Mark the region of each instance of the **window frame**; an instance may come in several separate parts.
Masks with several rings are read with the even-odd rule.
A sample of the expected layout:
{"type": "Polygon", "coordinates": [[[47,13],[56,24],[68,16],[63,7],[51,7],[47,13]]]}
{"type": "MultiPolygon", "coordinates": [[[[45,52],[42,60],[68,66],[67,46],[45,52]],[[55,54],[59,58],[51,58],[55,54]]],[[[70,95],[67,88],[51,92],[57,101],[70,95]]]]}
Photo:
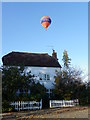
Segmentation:
{"type": "Polygon", "coordinates": [[[50,75],[46,73],[45,74],[43,73],[39,73],[39,80],[49,81],[50,79],[50,75]]]}

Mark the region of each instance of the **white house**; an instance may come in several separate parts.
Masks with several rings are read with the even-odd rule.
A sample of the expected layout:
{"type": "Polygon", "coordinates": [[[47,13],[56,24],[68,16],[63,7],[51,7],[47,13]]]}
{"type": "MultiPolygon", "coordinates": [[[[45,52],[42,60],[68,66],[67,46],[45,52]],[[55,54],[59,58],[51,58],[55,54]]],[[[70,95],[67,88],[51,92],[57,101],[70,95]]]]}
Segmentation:
{"type": "Polygon", "coordinates": [[[53,89],[54,85],[53,84],[55,80],[56,71],[60,72],[61,68],[61,66],[58,61],[57,56],[57,52],[56,54],[55,50],[53,50],[52,56],[48,55],[48,53],[40,54],[41,53],[36,53],[20,52],[12,52],[4,56],[3,57],[2,59],[4,67],[5,66],[18,66],[23,65],[25,66],[25,70],[27,71],[31,71],[31,75],[32,73],[35,77],[35,81],[37,82],[38,81],[41,83],[39,84],[44,84],[45,88],[46,86],[47,92],[48,93],[50,94],[52,89],[53,89]]]}

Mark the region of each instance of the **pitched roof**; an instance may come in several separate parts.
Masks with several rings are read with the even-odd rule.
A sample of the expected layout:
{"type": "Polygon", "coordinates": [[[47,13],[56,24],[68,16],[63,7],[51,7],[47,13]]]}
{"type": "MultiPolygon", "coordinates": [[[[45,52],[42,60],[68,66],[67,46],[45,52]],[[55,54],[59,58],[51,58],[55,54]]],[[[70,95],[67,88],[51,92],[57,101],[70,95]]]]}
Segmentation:
{"type": "Polygon", "coordinates": [[[51,56],[46,53],[42,54],[38,53],[33,53],[19,52],[10,52],[10,53],[2,57],[3,66],[4,65],[17,66],[21,65],[28,66],[32,66],[47,67],[60,67],[61,69],[61,66],[58,61],[58,60],[51,56]]]}

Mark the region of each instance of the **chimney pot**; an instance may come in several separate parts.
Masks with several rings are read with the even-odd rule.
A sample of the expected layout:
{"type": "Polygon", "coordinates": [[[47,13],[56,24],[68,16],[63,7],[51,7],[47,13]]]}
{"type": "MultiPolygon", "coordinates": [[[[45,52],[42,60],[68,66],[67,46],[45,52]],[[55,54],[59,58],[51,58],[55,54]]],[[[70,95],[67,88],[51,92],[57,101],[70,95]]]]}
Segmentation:
{"type": "Polygon", "coordinates": [[[55,50],[53,50],[52,57],[53,57],[58,60],[57,57],[57,52],[56,54],[55,50]]]}

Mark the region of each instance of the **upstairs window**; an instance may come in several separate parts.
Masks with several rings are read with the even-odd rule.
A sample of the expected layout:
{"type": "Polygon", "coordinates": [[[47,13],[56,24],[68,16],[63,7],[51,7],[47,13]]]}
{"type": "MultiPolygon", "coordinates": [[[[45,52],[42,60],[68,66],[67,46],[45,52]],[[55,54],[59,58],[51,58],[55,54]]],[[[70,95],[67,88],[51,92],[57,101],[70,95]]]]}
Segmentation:
{"type": "Polygon", "coordinates": [[[39,80],[50,80],[50,75],[48,74],[39,73],[39,80]]]}
{"type": "Polygon", "coordinates": [[[45,74],[43,74],[43,79],[46,80],[47,79],[47,75],[45,74]]]}
{"type": "Polygon", "coordinates": [[[39,73],[39,80],[42,80],[42,75],[43,74],[39,73]]]}
{"type": "Polygon", "coordinates": [[[50,80],[50,75],[47,74],[47,80],[50,80]]]}

